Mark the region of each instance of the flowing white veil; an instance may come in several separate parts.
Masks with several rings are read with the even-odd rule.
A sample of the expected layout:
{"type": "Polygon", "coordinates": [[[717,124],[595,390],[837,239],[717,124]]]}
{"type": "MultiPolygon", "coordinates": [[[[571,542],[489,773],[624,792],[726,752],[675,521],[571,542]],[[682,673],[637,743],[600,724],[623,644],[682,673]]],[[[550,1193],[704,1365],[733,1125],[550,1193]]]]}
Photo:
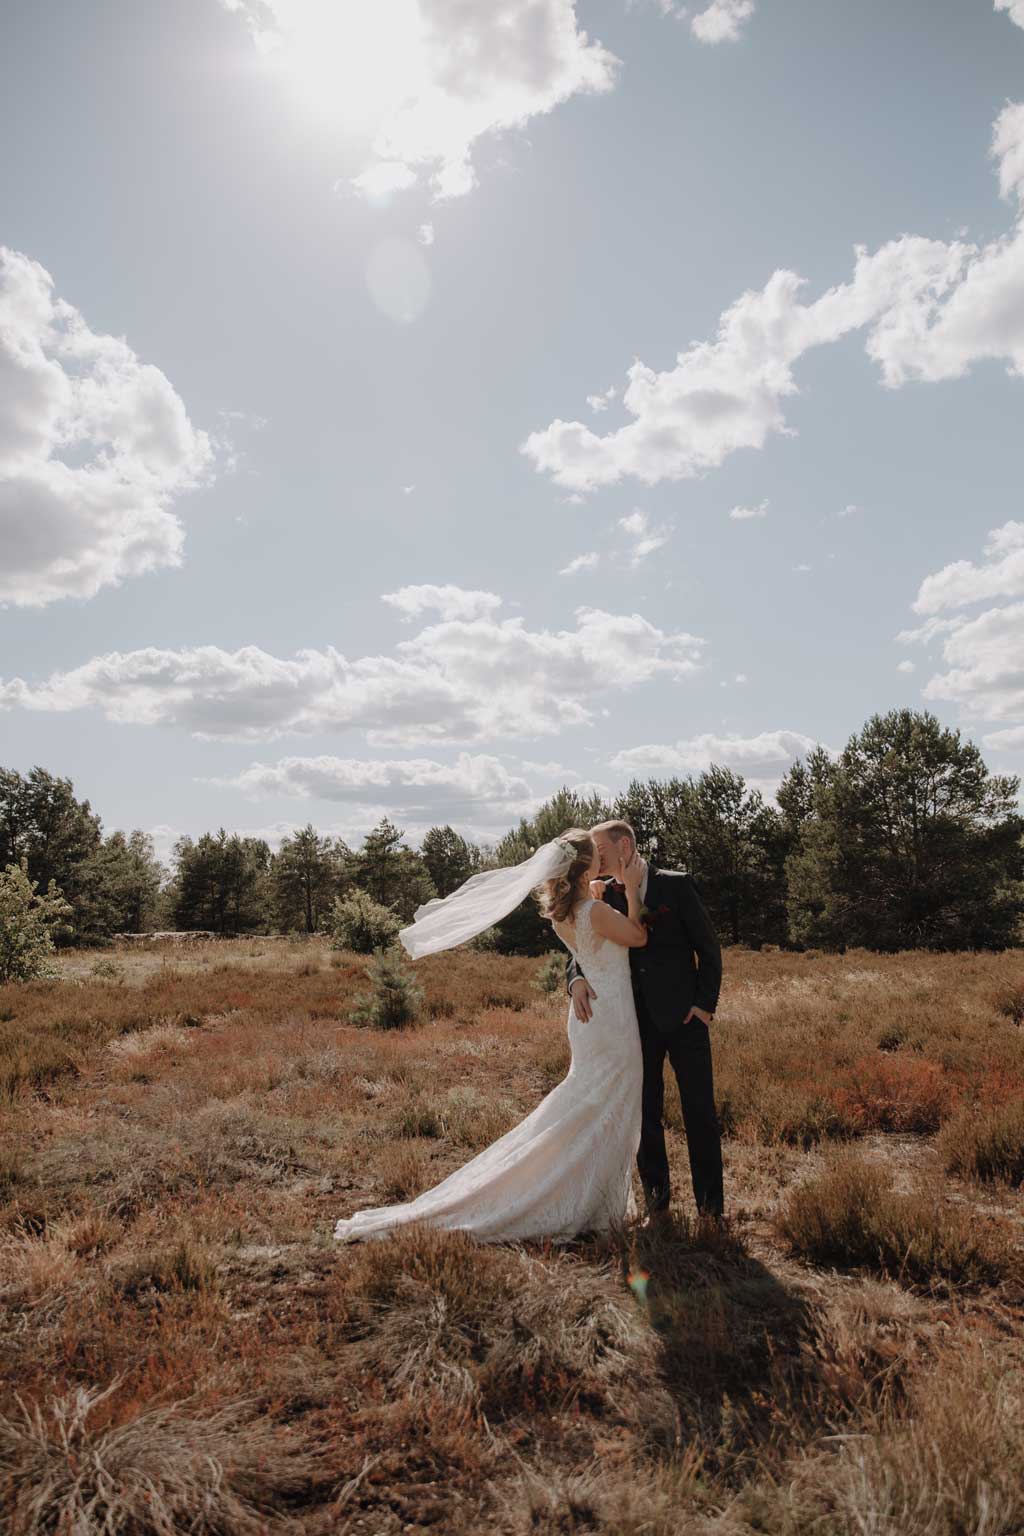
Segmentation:
{"type": "Polygon", "coordinates": [[[455,946],[477,935],[509,913],[537,886],[564,873],[571,865],[579,851],[571,844],[557,838],[540,846],[530,858],[517,865],[484,871],[472,876],[446,897],[434,899],[418,907],[412,924],[402,929],[398,937],[413,960],[455,946]]]}

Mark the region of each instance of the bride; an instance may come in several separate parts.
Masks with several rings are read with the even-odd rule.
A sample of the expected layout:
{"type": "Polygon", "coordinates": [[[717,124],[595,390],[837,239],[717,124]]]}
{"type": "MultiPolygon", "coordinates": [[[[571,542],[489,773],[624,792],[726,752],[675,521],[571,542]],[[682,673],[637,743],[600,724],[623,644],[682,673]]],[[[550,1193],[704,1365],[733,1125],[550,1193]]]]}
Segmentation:
{"type": "Polygon", "coordinates": [[[647,944],[647,930],[640,920],[641,861],[633,854],[628,863],[620,859],[618,875],[627,894],[627,915],[605,904],[596,878],[601,861],[589,833],[575,827],[545,845],[521,865],[475,875],[447,897],[423,905],[399,937],[414,959],[464,941],[508,913],[533,888],[558,938],[578,961],[596,990],[591,1019],[582,1023],[570,1001],[567,1025],[572,1061],[567,1075],[526,1118],[437,1185],[407,1203],[361,1210],[336,1224],[334,1235],[338,1241],[380,1237],[418,1220],[492,1241],[547,1237],[565,1240],[585,1231],[608,1230],[637,1215],[631,1171],[640,1139],[642,1059],[630,974],[629,949],[647,944]]]}

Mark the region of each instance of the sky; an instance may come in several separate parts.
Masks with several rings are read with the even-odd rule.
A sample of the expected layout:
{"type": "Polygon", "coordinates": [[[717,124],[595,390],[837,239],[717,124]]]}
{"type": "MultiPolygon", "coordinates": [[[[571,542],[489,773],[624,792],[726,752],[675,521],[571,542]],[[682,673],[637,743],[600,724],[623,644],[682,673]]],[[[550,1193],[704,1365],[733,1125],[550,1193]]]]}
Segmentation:
{"type": "Polygon", "coordinates": [[[366,0],[6,0],[0,56],[0,681],[0,765],[67,776],[111,829],[144,828],[165,857],[177,836],[224,827],[277,842],[307,821],[355,845],[385,813],[415,842],[437,822],[491,843],[562,784],[614,794],[631,781],[728,765],[769,796],[788,766],[818,743],[835,752],[875,711],[924,707],[977,743],[994,772],[1024,772],[1024,530],[1019,467],[1024,376],[1024,0],[711,0],[366,0]]]}

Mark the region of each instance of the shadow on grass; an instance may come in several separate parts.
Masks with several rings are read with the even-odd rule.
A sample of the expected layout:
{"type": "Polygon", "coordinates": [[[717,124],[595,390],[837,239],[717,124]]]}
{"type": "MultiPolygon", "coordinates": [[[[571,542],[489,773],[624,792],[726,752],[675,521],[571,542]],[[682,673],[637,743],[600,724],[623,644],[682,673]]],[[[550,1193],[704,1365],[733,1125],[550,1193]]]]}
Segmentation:
{"type": "Polygon", "coordinates": [[[565,1245],[559,1250],[587,1264],[614,1264],[656,1339],[656,1370],[648,1389],[668,1391],[677,1414],[674,1451],[699,1456],[701,1475],[718,1483],[737,1484],[759,1467],[784,1458],[796,1442],[828,1425],[839,1425],[894,1385],[882,1361],[844,1359],[813,1299],[790,1288],[750,1252],[732,1225],[673,1213],[655,1226],[626,1229],[565,1245]]]}

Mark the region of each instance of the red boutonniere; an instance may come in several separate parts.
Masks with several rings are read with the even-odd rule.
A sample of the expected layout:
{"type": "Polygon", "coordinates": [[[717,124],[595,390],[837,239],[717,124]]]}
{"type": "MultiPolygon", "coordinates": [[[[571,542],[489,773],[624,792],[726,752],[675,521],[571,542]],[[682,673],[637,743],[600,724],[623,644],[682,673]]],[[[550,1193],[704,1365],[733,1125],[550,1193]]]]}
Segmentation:
{"type": "Polygon", "coordinates": [[[652,910],[646,906],[642,906],[639,919],[642,924],[650,931],[655,927],[660,917],[670,913],[670,907],[663,904],[652,910]]]}

